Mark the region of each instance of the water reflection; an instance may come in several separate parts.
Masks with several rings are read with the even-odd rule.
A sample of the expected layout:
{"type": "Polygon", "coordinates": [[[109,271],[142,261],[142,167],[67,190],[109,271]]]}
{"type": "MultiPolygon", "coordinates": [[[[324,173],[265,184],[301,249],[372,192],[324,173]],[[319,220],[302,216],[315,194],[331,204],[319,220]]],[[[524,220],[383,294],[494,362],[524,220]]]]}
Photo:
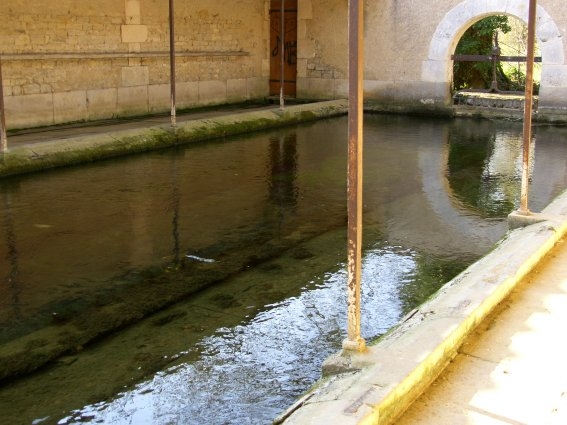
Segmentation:
{"type": "MultiPolygon", "coordinates": [[[[449,153],[447,178],[450,186],[456,198],[476,214],[488,217],[500,217],[509,213],[517,208],[520,196],[520,186],[522,170],[523,140],[516,131],[504,128],[495,130],[494,125],[489,123],[478,123],[474,130],[458,125],[454,126],[449,136],[449,153]]],[[[531,144],[529,177],[533,179],[536,143],[534,139],[531,144]]]]}
{"type": "MultiPolygon", "coordinates": [[[[231,327],[221,327],[188,349],[200,352],[195,362],[177,364],[155,375],[152,379],[138,385],[134,390],[124,393],[113,402],[93,404],[60,421],[61,425],[88,421],[121,424],[218,424],[269,423],[293,398],[297,397],[318,378],[322,359],[336,350],[345,336],[342,331],[345,327],[345,296],[346,274],[342,266],[339,270],[315,276],[301,294],[267,306],[250,320],[231,327]]],[[[400,247],[390,247],[377,244],[367,250],[362,276],[364,295],[363,313],[366,318],[363,331],[366,335],[382,334],[398,320],[402,310],[397,294],[404,284],[413,280],[416,273],[416,253],[400,247]]]]}
{"type": "Polygon", "coordinates": [[[172,252],[174,265],[179,265],[180,261],[180,250],[179,217],[181,194],[178,183],[177,160],[177,155],[173,154],[171,160],[171,185],[172,189],[171,200],[171,204],[170,208],[172,212],[172,231],[173,245],[172,252]]]}
{"type": "Polygon", "coordinates": [[[298,189],[296,184],[297,174],[297,135],[294,131],[288,134],[270,138],[269,151],[269,177],[270,175],[268,190],[270,201],[283,210],[292,210],[297,204],[298,189]]]}
{"type": "Polygon", "coordinates": [[[19,280],[19,268],[17,242],[14,227],[14,221],[12,207],[12,201],[11,194],[9,189],[5,189],[3,196],[4,200],[4,206],[3,229],[5,233],[5,241],[7,249],[6,257],[9,267],[4,269],[7,274],[1,280],[7,284],[5,290],[0,290],[0,306],[3,310],[6,307],[11,310],[15,321],[21,317],[21,302],[20,297],[22,290],[21,283],[19,280]]]}
{"type": "MultiPolygon", "coordinates": [[[[65,416],[65,422],[168,423],[267,423],[318,377],[322,360],[340,347],[344,327],[344,263],[346,240],[346,117],[294,128],[90,165],[18,179],[10,191],[3,187],[3,242],[0,246],[0,270],[12,270],[1,287],[3,301],[16,296],[19,310],[0,310],[0,351],[21,337],[29,343],[21,359],[48,344],[72,344],[77,351],[77,339],[99,325],[109,336],[92,345],[80,344],[79,351],[59,359],[48,371],[0,387],[0,409],[9,421],[32,420],[49,416],[48,424],[65,416]],[[201,290],[189,298],[187,288],[196,284],[201,290]],[[140,386],[117,397],[118,392],[141,381],[140,386]],[[214,410],[218,418],[200,416],[214,410]],[[62,317],[54,324],[52,312],[62,317]]],[[[366,118],[363,292],[363,336],[368,340],[386,331],[405,312],[419,304],[462,269],[489,250],[506,230],[505,218],[514,203],[514,183],[517,160],[516,145],[521,136],[521,125],[482,124],[472,121],[438,121],[388,116],[371,116],[366,118]]],[[[562,129],[541,128],[536,132],[537,144],[531,188],[532,208],[542,208],[567,184],[565,135],[562,129]]]]}

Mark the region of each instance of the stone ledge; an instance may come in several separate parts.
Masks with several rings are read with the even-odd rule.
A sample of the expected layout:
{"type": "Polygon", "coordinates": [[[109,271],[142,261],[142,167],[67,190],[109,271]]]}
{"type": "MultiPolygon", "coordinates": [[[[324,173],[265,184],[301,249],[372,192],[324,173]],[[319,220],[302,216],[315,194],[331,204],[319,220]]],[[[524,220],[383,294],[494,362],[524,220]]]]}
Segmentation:
{"type": "Polygon", "coordinates": [[[288,106],[283,112],[274,107],[259,111],[238,113],[203,119],[196,119],[178,123],[176,128],[172,129],[170,125],[145,125],[142,121],[137,128],[114,131],[99,126],[100,133],[81,137],[82,130],[78,126],[75,134],[56,140],[12,148],[8,139],[8,152],[0,154],[0,177],[26,173],[87,162],[190,143],[288,125],[346,114],[348,106],[346,99],[288,106]]]}
{"type": "MultiPolygon", "coordinates": [[[[525,99],[523,94],[509,93],[502,92],[498,93],[476,92],[470,92],[463,91],[456,93],[453,97],[454,105],[470,106],[480,108],[494,108],[501,109],[524,110],[525,99]]],[[[533,106],[534,110],[537,110],[538,104],[538,96],[533,96],[533,106]]]]}

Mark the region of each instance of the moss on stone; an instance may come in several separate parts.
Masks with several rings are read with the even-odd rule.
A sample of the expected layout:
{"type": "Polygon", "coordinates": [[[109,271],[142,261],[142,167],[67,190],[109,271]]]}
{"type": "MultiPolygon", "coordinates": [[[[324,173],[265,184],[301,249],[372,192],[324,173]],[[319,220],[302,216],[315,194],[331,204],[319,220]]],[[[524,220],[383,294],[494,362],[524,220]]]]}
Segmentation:
{"type": "MultiPolygon", "coordinates": [[[[109,133],[102,131],[98,135],[65,139],[53,142],[40,143],[19,148],[17,147],[0,156],[0,177],[9,176],[96,161],[124,155],[146,152],[152,150],[167,148],[175,145],[199,142],[294,124],[304,121],[309,121],[346,113],[346,101],[331,101],[306,105],[289,106],[283,114],[276,109],[247,112],[210,119],[191,120],[179,125],[174,130],[167,126],[146,128],[109,133]]],[[[81,131],[79,126],[77,133],[81,131]]]]}

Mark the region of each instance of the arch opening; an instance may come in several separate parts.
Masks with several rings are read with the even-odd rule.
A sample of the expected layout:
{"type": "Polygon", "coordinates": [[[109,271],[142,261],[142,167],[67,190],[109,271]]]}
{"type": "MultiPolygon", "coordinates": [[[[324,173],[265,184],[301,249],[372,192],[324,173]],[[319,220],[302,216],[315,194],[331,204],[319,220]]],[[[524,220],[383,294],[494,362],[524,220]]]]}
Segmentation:
{"type": "MultiPolygon", "coordinates": [[[[528,19],[528,10],[525,0],[512,0],[490,4],[473,0],[465,0],[446,13],[439,23],[434,33],[429,46],[428,56],[422,65],[422,81],[446,88],[445,92],[445,105],[451,103],[452,94],[450,90],[453,76],[453,61],[451,57],[456,48],[458,42],[466,30],[474,23],[486,17],[494,15],[504,15],[511,16],[525,23],[528,19]]],[[[539,109],[546,108],[557,110],[567,110],[564,99],[567,95],[567,66],[565,62],[565,47],[560,30],[550,15],[542,6],[538,4],[537,9],[536,32],[536,41],[539,45],[541,53],[541,63],[539,95],[539,109]]]]}
{"type": "MultiPolygon", "coordinates": [[[[487,91],[501,93],[523,94],[525,90],[527,46],[527,24],[511,15],[491,15],[478,20],[466,29],[457,44],[453,56],[453,68],[451,89],[453,93],[460,91],[487,91]]],[[[534,94],[538,94],[541,76],[541,52],[536,42],[535,50],[536,62],[534,66],[534,94]]]]}

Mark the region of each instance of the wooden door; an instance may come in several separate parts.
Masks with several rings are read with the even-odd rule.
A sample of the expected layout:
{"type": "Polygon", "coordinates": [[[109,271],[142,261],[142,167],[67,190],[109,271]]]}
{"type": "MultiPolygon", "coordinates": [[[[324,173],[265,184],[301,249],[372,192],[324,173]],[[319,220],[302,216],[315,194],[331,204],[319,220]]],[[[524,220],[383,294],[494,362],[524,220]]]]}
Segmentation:
{"type": "Polygon", "coordinates": [[[282,54],[283,56],[283,90],[284,96],[295,97],[296,93],[297,53],[297,0],[275,0],[271,0],[270,9],[270,95],[279,95],[282,82],[282,54]],[[282,20],[281,16],[282,2],[284,7],[283,38],[282,35],[282,20]],[[283,50],[282,47],[282,38],[283,40],[283,50]]]}

